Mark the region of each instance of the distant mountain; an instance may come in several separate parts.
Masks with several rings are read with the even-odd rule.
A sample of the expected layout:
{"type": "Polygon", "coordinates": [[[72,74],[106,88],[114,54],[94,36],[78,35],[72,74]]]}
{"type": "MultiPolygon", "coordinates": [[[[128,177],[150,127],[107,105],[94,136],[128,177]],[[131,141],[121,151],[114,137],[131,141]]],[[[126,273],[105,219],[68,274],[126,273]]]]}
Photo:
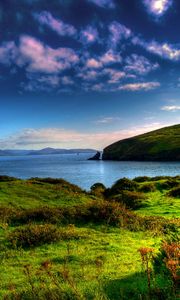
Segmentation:
{"type": "Polygon", "coordinates": [[[94,153],[98,150],[90,149],[57,149],[48,147],[40,150],[4,150],[0,150],[0,156],[11,156],[32,155],[37,155],[60,154],[65,154],[82,153],[94,153]]]}
{"type": "Polygon", "coordinates": [[[65,154],[82,153],[92,153],[96,152],[96,150],[90,149],[56,149],[48,147],[40,150],[34,150],[30,152],[29,151],[29,155],[45,155],[52,154],[50,155],[55,154],[65,154]]]}
{"type": "Polygon", "coordinates": [[[103,154],[102,158],[103,160],[134,161],[180,161],[180,124],[176,125],[163,128],[147,133],[130,138],[119,141],[110,145],[103,150],[103,154]]]}

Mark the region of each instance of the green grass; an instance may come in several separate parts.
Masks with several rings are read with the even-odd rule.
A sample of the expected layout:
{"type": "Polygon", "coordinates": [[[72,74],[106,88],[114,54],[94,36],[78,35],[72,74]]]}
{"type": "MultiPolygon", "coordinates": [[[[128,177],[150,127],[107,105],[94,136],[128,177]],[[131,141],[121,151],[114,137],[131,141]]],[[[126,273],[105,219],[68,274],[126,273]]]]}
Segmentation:
{"type": "MultiPolygon", "coordinates": [[[[85,277],[86,286],[90,289],[91,284],[95,284],[97,275],[99,271],[97,264],[98,258],[102,263],[102,267],[100,271],[100,278],[106,282],[124,279],[132,274],[140,272],[142,269],[140,257],[138,251],[139,247],[153,247],[157,250],[160,244],[161,238],[159,237],[153,238],[151,234],[143,233],[142,232],[134,233],[123,229],[98,227],[94,228],[88,227],[90,228],[79,228],[75,229],[83,236],[80,240],[62,241],[55,244],[41,246],[35,249],[27,250],[23,250],[1,249],[1,263],[0,267],[1,281],[0,285],[1,291],[1,297],[7,290],[7,288],[10,283],[15,286],[17,290],[21,290],[24,285],[27,286],[27,279],[24,274],[23,269],[25,265],[31,265],[32,273],[36,273],[41,268],[41,264],[48,259],[52,262],[52,271],[56,274],[62,270],[67,256],[69,260],[68,267],[71,271],[71,276],[77,280],[80,291],[83,287],[82,277],[85,277]]],[[[141,276],[137,274],[137,281],[140,280],[141,276]]],[[[146,291],[146,281],[143,287],[146,291]]],[[[4,234],[1,230],[1,237],[4,234]]]]}
{"type": "Polygon", "coordinates": [[[157,191],[155,192],[149,193],[147,196],[147,200],[144,201],[144,207],[140,208],[138,212],[142,214],[142,215],[157,216],[161,216],[167,218],[179,218],[180,216],[180,199],[166,196],[166,192],[163,192],[157,191]]]}
{"type": "Polygon", "coordinates": [[[69,206],[86,202],[90,199],[84,192],[77,192],[69,190],[64,188],[60,185],[55,185],[44,183],[39,184],[35,182],[19,180],[15,181],[9,182],[0,182],[0,206],[6,206],[16,208],[21,208],[25,209],[48,205],[49,207],[69,206]]]}
{"type": "MultiPolygon", "coordinates": [[[[165,235],[158,231],[136,229],[131,231],[127,229],[108,225],[108,220],[81,222],[62,226],[59,221],[55,224],[61,230],[68,230],[72,233],[66,238],[61,238],[58,242],[27,248],[13,248],[8,241],[8,236],[19,228],[25,228],[29,224],[17,224],[6,221],[0,213],[0,299],[27,300],[46,299],[50,300],[61,299],[117,300],[122,299],[149,299],[146,275],[142,266],[139,247],[154,248],[154,255],[158,254],[163,240],[171,238],[171,232],[165,235]],[[46,291],[48,296],[42,293],[46,291]],[[57,295],[60,291],[61,296],[57,295]],[[38,289],[38,297],[36,294],[38,289]]],[[[25,210],[41,208],[47,206],[51,208],[64,208],[71,210],[78,205],[85,208],[88,203],[96,203],[100,197],[103,204],[103,191],[98,191],[98,195],[85,192],[77,187],[66,182],[49,183],[36,179],[32,180],[21,180],[6,182],[0,182],[0,207],[12,208],[14,214],[25,210]]],[[[151,216],[167,218],[167,223],[180,216],[179,199],[167,196],[169,189],[159,188],[167,180],[163,178],[152,181],[156,186],[155,191],[145,193],[142,207],[135,211],[139,216],[151,216]]],[[[161,299],[175,299],[172,292],[170,279],[161,274],[155,276],[152,288],[161,293],[166,293],[166,298],[161,299]]],[[[136,184],[138,190],[148,181],[136,184]]],[[[151,299],[160,299],[154,294],[151,299]]],[[[180,178],[171,180],[180,182],[180,178]]],[[[104,211],[104,219],[107,216],[104,211]]],[[[112,201],[110,198],[105,201],[112,201]]]]}

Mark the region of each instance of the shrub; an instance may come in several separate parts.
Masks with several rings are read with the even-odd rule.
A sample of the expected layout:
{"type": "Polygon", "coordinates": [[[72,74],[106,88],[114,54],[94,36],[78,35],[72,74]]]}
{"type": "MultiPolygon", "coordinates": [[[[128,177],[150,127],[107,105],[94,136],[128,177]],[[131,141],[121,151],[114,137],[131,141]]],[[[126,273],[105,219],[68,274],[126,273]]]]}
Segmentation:
{"type": "Polygon", "coordinates": [[[40,223],[52,223],[50,224],[60,223],[62,220],[62,211],[60,208],[40,207],[41,208],[36,208],[18,211],[11,217],[11,224],[13,225],[17,225],[31,223],[37,222],[40,223]]]}
{"type": "Polygon", "coordinates": [[[127,178],[122,178],[115,182],[115,183],[111,188],[106,190],[105,192],[105,196],[107,196],[107,197],[119,194],[121,191],[125,190],[129,191],[133,191],[137,190],[138,186],[138,184],[132,180],[131,180],[127,178]]]}
{"type": "Polygon", "coordinates": [[[16,215],[16,210],[8,207],[0,207],[0,221],[3,223],[9,223],[13,217],[14,216],[16,215]]]}
{"type": "Polygon", "coordinates": [[[172,282],[171,286],[173,290],[173,294],[175,295],[178,289],[177,290],[179,283],[180,278],[179,275],[179,268],[180,248],[180,244],[177,242],[171,242],[169,243],[165,241],[162,245],[159,253],[154,259],[154,270],[156,274],[161,274],[165,277],[171,279],[172,282]]]}
{"type": "Polygon", "coordinates": [[[127,208],[133,209],[137,209],[141,207],[142,205],[142,200],[146,199],[144,193],[131,191],[122,191],[121,194],[118,195],[113,198],[116,201],[121,202],[125,204],[127,208]]]}
{"type": "Polygon", "coordinates": [[[179,187],[172,189],[170,192],[169,190],[168,196],[178,198],[180,197],[180,186],[177,186],[179,187]]]}
{"type": "Polygon", "coordinates": [[[139,189],[139,191],[146,193],[150,192],[154,192],[156,189],[155,184],[153,183],[145,183],[147,184],[143,184],[139,189]]]}
{"type": "Polygon", "coordinates": [[[100,196],[102,197],[106,189],[106,187],[101,183],[96,183],[92,185],[90,189],[91,193],[92,194],[96,196],[100,196]]]}
{"type": "Polygon", "coordinates": [[[17,181],[18,179],[17,178],[4,175],[3,175],[1,176],[0,177],[0,182],[6,182],[13,181],[17,181]]]}
{"type": "Polygon", "coordinates": [[[157,184],[158,188],[164,190],[162,189],[167,189],[167,190],[178,186],[179,184],[179,182],[178,181],[173,179],[168,179],[170,180],[167,180],[163,182],[158,182],[157,184]]]}
{"type": "Polygon", "coordinates": [[[61,238],[60,233],[57,227],[53,225],[47,224],[45,225],[27,225],[24,227],[16,229],[11,233],[9,234],[8,239],[9,242],[12,247],[19,247],[26,248],[39,246],[46,243],[52,243],[57,241],[61,238]]]}
{"type": "Polygon", "coordinates": [[[147,176],[138,176],[140,177],[136,177],[132,180],[138,183],[149,181],[151,180],[151,178],[147,176]]]}

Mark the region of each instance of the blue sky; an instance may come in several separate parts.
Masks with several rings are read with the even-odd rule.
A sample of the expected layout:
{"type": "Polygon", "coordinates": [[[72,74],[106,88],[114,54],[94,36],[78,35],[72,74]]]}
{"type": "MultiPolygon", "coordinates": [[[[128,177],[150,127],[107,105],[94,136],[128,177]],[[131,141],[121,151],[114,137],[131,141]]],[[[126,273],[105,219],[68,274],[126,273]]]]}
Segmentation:
{"type": "Polygon", "coordinates": [[[63,148],[85,148],[90,147],[100,149],[117,140],[165,126],[179,123],[180,111],[180,77],[179,73],[180,65],[180,43],[179,38],[180,18],[180,2],[173,0],[55,0],[7,0],[0,2],[0,108],[0,148],[31,149],[37,149],[49,146],[63,148]]]}

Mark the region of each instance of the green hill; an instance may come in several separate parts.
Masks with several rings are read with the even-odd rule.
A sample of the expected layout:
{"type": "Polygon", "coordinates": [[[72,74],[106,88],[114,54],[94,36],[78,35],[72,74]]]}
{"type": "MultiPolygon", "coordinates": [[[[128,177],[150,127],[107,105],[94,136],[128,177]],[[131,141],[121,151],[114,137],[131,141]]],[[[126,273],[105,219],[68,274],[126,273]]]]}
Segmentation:
{"type": "Polygon", "coordinates": [[[147,133],[130,138],[119,141],[112,144],[107,147],[103,150],[103,154],[102,159],[105,160],[119,160],[126,161],[124,160],[137,161],[180,161],[180,124],[172,126],[163,128],[147,133]]]}

